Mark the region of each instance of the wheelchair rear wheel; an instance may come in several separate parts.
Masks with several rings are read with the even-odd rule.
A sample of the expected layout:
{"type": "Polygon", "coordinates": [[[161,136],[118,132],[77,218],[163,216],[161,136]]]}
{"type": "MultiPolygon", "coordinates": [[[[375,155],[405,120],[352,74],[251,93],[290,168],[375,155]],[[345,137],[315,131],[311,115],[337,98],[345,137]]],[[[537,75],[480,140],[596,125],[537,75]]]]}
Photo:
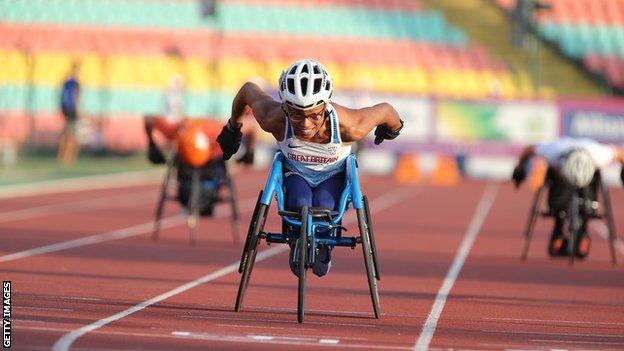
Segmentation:
{"type": "Polygon", "coordinates": [[[534,227],[536,220],[539,214],[539,210],[542,196],[544,191],[545,186],[543,183],[538,189],[535,194],[526,229],[525,234],[524,233],[525,239],[524,244],[521,255],[521,260],[525,261],[527,257],[528,252],[530,243],[532,238],[534,227]]]}
{"type": "Polygon", "coordinates": [[[363,196],[363,201],[366,217],[367,226],[370,239],[371,252],[373,261],[373,265],[375,270],[375,275],[377,280],[380,280],[380,273],[377,253],[374,234],[372,220],[370,213],[370,210],[368,200],[366,196],[363,196]]]}
{"type": "Polygon", "coordinates": [[[609,232],[608,239],[610,252],[611,256],[611,260],[612,264],[616,264],[617,262],[614,244],[616,240],[617,236],[615,229],[615,226],[610,198],[609,192],[605,184],[600,179],[600,187],[604,204],[604,216],[607,222],[609,232]]]}
{"type": "Polygon", "coordinates": [[[369,287],[372,302],[375,316],[375,318],[380,318],[381,313],[380,310],[376,276],[375,273],[375,269],[373,261],[373,255],[370,240],[370,236],[366,220],[366,215],[364,209],[362,208],[357,209],[357,216],[363,252],[369,287]]]}
{"type": "Polygon", "coordinates": [[[299,272],[298,291],[298,323],[302,323],[304,316],[305,294],[307,266],[308,238],[307,228],[308,216],[308,206],[303,206],[301,214],[301,228],[299,240],[297,241],[298,249],[298,268],[299,272]]]}
{"type": "Polygon", "coordinates": [[[239,268],[239,271],[242,275],[238,290],[235,308],[237,312],[242,308],[242,304],[251,273],[254,265],[258,247],[260,240],[259,236],[263,229],[265,224],[269,206],[261,203],[262,192],[260,192],[252,218],[249,229],[239,268]]]}

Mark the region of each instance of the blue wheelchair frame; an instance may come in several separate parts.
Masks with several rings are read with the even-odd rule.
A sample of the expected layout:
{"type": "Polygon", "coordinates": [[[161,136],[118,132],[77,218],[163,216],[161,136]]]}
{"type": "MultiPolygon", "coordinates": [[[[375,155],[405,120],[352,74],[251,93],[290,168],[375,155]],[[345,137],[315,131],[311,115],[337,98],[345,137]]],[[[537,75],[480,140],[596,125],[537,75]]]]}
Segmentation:
{"type": "Polygon", "coordinates": [[[367,199],[361,192],[355,155],[349,155],[345,162],[345,184],[338,203],[338,212],[327,209],[304,207],[301,212],[288,211],[284,208],[285,198],[283,183],[283,171],[285,158],[280,150],[275,155],[271,169],[263,191],[261,192],[251,221],[247,239],[238,271],[243,274],[239,288],[235,310],[240,310],[260,239],[264,239],[269,243],[279,243],[293,245],[295,251],[292,259],[299,262],[299,289],[298,322],[303,322],[303,312],[305,281],[305,271],[314,264],[316,257],[316,248],[320,245],[333,246],[342,246],[354,248],[358,244],[362,244],[375,317],[379,319],[380,313],[376,281],[380,278],[371,220],[367,199]],[[270,233],[262,231],[269,206],[274,196],[277,202],[278,212],[283,221],[282,233],[270,233]],[[344,214],[351,205],[357,211],[360,237],[342,236],[342,230],[347,230],[341,224],[344,214]]]}

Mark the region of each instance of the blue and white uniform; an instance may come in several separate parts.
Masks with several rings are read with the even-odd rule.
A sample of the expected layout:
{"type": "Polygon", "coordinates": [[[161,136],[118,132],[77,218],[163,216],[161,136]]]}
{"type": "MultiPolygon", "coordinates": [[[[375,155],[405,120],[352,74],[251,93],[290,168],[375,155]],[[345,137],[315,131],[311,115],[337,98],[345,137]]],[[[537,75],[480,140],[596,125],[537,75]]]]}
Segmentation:
{"type": "Polygon", "coordinates": [[[287,169],[286,176],[291,172],[300,176],[312,187],[315,187],[324,181],[344,171],[345,160],[351,154],[351,145],[342,143],[340,135],[338,116],[336,110],[329,104],[327,104],[331,128],[331,141],[328,143],[317,143],[309,142],[298,139],[295,135],[292,127],[286,118],[285,136],[283,140],[277,142],[278,146],[284,155],[286,160],[285,164],[287,169]]]}

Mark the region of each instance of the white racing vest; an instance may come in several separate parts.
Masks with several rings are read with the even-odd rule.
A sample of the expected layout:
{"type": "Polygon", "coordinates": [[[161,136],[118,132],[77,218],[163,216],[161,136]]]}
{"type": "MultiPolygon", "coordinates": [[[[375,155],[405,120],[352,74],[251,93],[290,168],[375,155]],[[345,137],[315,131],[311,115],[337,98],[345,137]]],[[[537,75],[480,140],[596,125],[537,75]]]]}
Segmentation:
{"type": "Polygon", "coordinates": [[[346,158],[351,154],[351,144],[344,145],[341,140],[337,113],[331,104],[327,104],[327,110],[329,114],[331,129],[331,141],[328,143],[317,143],[300,140],[296,137],[287,117],[286,119],[285,136],[282,141],[276,141],[285,158],[286,176],[291,172],[299,175],[305,179],[311,187],[315,187],[322,182],[343,171],[346,158]]]}

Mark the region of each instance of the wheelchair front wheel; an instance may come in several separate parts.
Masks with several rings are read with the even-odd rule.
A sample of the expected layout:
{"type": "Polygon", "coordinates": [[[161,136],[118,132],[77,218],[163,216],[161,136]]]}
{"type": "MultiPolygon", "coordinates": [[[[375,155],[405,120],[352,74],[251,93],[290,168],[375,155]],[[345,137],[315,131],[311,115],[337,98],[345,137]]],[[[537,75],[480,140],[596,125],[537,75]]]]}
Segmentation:
{"type": "Polygon", "coordinates": [[[302,323],[304,318],[305,293],[306,283],[307,264],[308,240],[307,226],[308,218],[308,206],[303,206],[301,214],[301,230],[299,239],[297,243],[298,247],[298,268],[299,272],[298,291],[298,308],[297,313],[298,323],[302,323]]]}
{"type": "Polygon", "coordinates": [[[377,282],[375,274],[375,269],[373,261],[373,257],[369,234],[366,221],[366,217],[364,209],[357,209],[357,214],[359,229],[365,264],[370,293],[374,311],[375,318],[380,318],[381,314],[380,309],[377,282]]]}
{"type": "Polygon", "coordinates": [[[576,244],[579,239],[581,224],[582,221],[580,212],[579,210],[580,202],[578,194],[575,191],[570,202],[570,207],[568,211],[568,224],[569,234],[567,251],[568,251],[570,265],[574,263],[575,256],[575,252],[576,244]]]}

